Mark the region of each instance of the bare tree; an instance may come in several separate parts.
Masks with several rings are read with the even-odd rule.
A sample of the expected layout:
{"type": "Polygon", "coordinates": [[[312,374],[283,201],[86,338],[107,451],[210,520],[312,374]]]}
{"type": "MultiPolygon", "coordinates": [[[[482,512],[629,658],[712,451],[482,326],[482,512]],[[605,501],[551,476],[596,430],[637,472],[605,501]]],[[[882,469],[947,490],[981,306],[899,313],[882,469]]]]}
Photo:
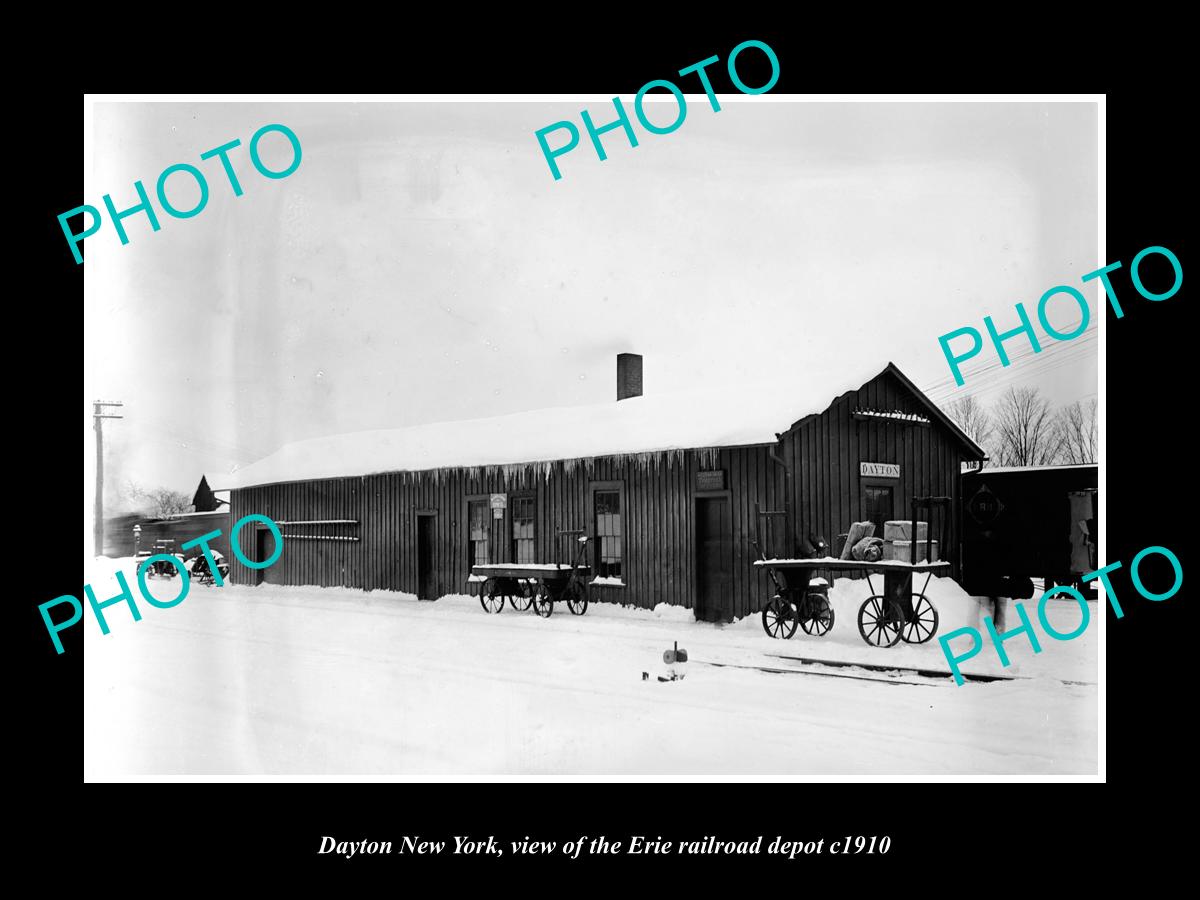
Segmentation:
{"type": "Polygon", "coordinates": [[[1000,466],[1028,466],[1053,464],[1059,454],[1060,438],[1055,427],[1049,404],[1035,387],[1011,388],[997,403],[993,410],[995,461],[1000,466]]]}
{"type": "Polygon", "coordinates": [[[969,438],[986,450],[993,431],[991,420],[986,410],[974,396],[967,396],[954,401],[947,406],[945,411],[949,416],[969,438]]]}
{"type": "Polygon", "coordinates": [[[176,514],[192,512],[192,502],[190,497],[184,493],[161,487],[149,489],[144,488],[130,480],[123,491],[131,498],[135,498],[148,515],[161,518],[176,514]]]}
{"type": "Polygon", "coordinates": [[[1061,408],[1055,418],[1055,427],[1060,447],[1059,454],[1062,462],[1068,464],[1084,464],[1098,462],[1097,400],[1094,398],[1086,405],[1079,401],[1061,408]]]}

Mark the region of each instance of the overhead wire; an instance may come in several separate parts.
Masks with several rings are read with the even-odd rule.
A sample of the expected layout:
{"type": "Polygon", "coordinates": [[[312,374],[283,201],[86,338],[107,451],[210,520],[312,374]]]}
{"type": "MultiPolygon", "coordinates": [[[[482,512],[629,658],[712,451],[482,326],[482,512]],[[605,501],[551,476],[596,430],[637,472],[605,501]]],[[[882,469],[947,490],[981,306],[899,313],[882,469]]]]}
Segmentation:
{"type": "Polygon", "coordinates": [[[956,400],[964,397],[978,397],[1004,390],[1021,382],[1031,381],[1035,378],[1044,379],[1047,375],[1075,365],[1090,355],[1082,352],[1062,356],[1058,359],[1039,361],[1041,365],[1030,365],[1021,370],[992,380],[985,384],[979,384],[971,390],[944,396],[933,401],[936,403],[956,400]]]}
{"type": "MultiPolygon", "coordinates": [[[[1040,361],[1051,357],[1043,356],[1049,348],[1044,345],[1040,351],[1034,351],[1031,346],[1015,354],[1009,354],[1009,363],[1006,367],[999,359],[973,370],[964,371],[964,382],[981,377],[997,369],[1011,368],[1017,363],[1036,355],[1040,361]]],[[[956,393],[963,387],[958,385],[954,378],[952,376],[924,386],[921,390],[929,396],[945,392],[956,393]]],[[[1090,348],[1094,346],[1095,332],[1089,333],[1072,342],[1072,347],[1062,352],[1066,353],[1083,348],[1090,348]]],[[[1053,353],[1054,357],[1062,356],[1062,353],[1053,353]]]]}
{"type": "Polygon", "coordinates": [[[1010,363],[1005,369],[1010,370],[997,375],[982,384],[977,377],[978,373],[970,373],[975,376],[973,385],[930,390],[926,393],[936,404],[1001,389],[1019,381],[1028,381],[1033,376],[1041,376],[1094,355],[1095,347],[1089,344],[1082,344],[1051,355],[1039,355],[1039,358],[1020,366],[1010,363]]]}

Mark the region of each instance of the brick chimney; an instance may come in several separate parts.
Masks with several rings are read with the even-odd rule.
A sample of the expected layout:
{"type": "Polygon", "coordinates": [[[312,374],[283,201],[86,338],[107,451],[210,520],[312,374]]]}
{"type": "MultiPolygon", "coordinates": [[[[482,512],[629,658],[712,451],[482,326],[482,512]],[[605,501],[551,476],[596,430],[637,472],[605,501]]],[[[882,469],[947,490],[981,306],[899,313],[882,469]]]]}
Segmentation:
{"type": "Polygon", "coordinates": [[[617,401],[642,396],[643,390],[643,357],[637,354],[627,353],[620,353],[617,358],[617,401]]]}

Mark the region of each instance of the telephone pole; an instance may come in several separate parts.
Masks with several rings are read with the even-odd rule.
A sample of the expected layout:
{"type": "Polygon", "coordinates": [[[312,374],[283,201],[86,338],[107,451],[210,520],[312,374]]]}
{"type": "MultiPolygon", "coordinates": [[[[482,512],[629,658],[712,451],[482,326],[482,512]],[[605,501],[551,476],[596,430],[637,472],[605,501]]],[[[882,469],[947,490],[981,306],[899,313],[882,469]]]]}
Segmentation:
{"type": "Polygon", "coordinates": [[[104,407],[122,407],[123,403],[112,401],[95,401],[93,414],[96,437],[96,488],[94,529],[95,555],[102,555],[104,550],[103,489],[103,443],[102,420],[107,418],[116,419],[123,418],[123,416],[104,413],[104,407]]]}

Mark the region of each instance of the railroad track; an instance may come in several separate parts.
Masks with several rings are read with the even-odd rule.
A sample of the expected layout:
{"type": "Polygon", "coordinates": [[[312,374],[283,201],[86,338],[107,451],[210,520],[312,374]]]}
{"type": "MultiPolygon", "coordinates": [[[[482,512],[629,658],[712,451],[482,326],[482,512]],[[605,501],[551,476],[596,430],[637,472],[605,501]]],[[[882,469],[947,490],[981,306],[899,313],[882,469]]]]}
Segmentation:
{"type": "MultiPolygon", "coordinates": [[[[952,682],[952,673],[946,670],[808,658],[781,654],[766,654],[773,658],[787,661],[784,665],[778,666],[723,663],[701,660],[693,660],[698,663],[718,667],[752,669],[775,674],[803,674],[824,677],[833,677],[900,685],[921,686],[938,686],[952,682]],[[877,677],[871,675],[819,670],[812,667],[825,667],[833,669],[852,668],[879,673],[885,677],[877,677]],[[903,675],[914,676],[927,680],[913,680],[903,675]]],[[[985,683],[1001,681],[1033,680],[1026,676],[964,673],[964,680],[985,683]]],[[[1057,679],[1065,685],[1096,686],[1094,682],[1057,679]]]]}
{"type": "Polygon", "coordinates": [[[715,662],[702,660],[692,660],[697,664],[723,668],[731,668],[761,671],[773,674],[796,675],[807,675],[874,682],[895,685],[926,686],[935,687],[939,686],[939,682],[905,680],[898,677],[875,677],[831,671],[820,671],[812,668],[782,667],[715,662]]]}
{"type": "MultiPolygon", "coordinates": [[[[812,665],[821,665],[837,667],[857,667],[873,671],[888,672],[906,672],[928,677],[940,679],[953,677],[951,671],[939,669],[918,668],[857,662],[848,662],[832,660],[824,660],[779,654],[767,654],[776,658],[790,660],[812,665]]],[[[1028,676],[989,674],[975,674],[963,672],[962,677],[966,680],[984,682],[1034,680],[1028,676]]],[[[1097,686],[1097,682],[1092,682],[1062,679],[1056,679],[1065,684],[1080,686],[1097,686]]]]}

